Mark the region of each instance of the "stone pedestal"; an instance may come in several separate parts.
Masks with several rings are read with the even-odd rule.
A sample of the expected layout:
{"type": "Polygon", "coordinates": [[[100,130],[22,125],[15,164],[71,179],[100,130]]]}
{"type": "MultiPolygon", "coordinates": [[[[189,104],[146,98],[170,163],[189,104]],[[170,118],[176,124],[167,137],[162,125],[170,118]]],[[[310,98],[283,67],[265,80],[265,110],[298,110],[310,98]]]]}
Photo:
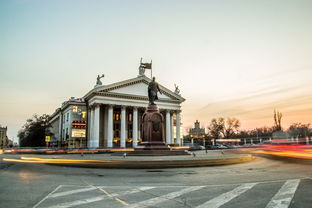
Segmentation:
{"type": "MultiPolygon", "coordinates": [[[[159,156],[180,155],[189,155],[190,152],[183,150],[171,150],[165,143],[164,138],[165,140],[164,131],[164,119],[157,106],[158,105],[149,105],[145,113],[143,114],[142,119],[141,127],[142,131],[141,133],[142,137],[142,142],[132,151],[126,153],[127,156],[159,156]]],[[[122,152],[117,152],[112,154],[114,156],[121,156],[125,154],[122,152]]]]}
{"type": "Polygon", "coordinates": [[[141,144],[135,149],[142,150],[169,150],[171,149],[167,146],[166,146],[164,138],[165,138],[164,133],[164,120],[163,115],[159,112],[159,108],[155,105],[149,105],[147,108],[146,112],[143,114],[142,119],[142,135],[142,140],[141,144]]]}

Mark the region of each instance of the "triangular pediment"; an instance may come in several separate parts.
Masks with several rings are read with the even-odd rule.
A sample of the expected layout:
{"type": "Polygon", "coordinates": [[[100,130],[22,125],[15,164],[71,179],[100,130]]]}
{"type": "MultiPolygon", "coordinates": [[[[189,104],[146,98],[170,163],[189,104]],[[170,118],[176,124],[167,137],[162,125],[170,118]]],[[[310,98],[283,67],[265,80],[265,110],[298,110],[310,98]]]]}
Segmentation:
{"type": "MultiPolygon", "coordinates": [[[[152,80],[145,76],[141,76],[135,78],[115,83],[108,85],[104,85],[94,89],[88,93],[85,97],[88,97],[95,93],[98,94],[112,95],[119,96],[127,96],[131,97],[144,98],[146,99],[148,96],[147,87],[148,89],[148,83],[152,80]]],[[[185,100],[181,96],[175,93],[158,83],[162,94],[158,93],[158,96],[159,100],[173,101],[178,102],[182,102],[185,100]]]]}

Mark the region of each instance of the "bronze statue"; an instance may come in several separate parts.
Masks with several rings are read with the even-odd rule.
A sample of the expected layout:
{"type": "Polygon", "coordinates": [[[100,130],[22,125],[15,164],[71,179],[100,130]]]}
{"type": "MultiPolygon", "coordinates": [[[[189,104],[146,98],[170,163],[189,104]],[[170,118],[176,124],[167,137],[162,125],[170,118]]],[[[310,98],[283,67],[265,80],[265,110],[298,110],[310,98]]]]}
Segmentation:
{"type": "Polygon", "coordinates": [[[179,95],[180,95],[180,91],[177,85],[175,84],[174,83],[175,89],[174,93],[178,94],[179,95]]]}
{"type": "Polygon", "coordinates": [[[148,90],[149,104],[151,105],[155,105],[154,101],[159,99],[158,98],[157,94],[159,91],[161,95],[162,94],[160,90],[159,86],[157,82],[155,82],[155,78],[154,76],[151,82],[150,82],[148,86],[148,90]]]}
{"type": "Polygon", "coordinates": [[[101,75],[103,76],[98,75],[97,78],[96,86],[97,85],[102,85],[102,82],[99,80],[104,77],[104,74],[101,75]]]}

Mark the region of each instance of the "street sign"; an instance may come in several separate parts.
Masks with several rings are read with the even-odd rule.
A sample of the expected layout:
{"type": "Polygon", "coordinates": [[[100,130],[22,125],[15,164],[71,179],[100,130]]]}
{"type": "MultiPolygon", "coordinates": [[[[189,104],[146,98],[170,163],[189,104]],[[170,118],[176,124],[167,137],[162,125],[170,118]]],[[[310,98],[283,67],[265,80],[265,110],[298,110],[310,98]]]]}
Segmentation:
{"type": "Polygon", "coordinates": [[[50,142],[50,136],[45,136],[45,142],[50,142]]]}

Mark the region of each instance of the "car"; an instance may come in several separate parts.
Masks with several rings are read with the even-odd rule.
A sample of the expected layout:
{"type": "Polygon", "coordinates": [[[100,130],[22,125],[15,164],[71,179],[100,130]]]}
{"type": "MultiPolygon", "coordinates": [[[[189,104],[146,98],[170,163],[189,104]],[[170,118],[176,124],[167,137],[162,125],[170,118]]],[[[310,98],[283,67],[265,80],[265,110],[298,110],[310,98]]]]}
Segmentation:
{"type": "Polygon", "coordinates": [[[228,147],[223,145],[214,145],[210,146],[210,149],[228,149],[228,147]]]}
{"type": "Polygon", "coordinates": [[[206,148],[205,147],[200,145],[195,145],[197,146],[192,146],[188,149],[192,151],[193,150],[205,150],[206,148]]]}

